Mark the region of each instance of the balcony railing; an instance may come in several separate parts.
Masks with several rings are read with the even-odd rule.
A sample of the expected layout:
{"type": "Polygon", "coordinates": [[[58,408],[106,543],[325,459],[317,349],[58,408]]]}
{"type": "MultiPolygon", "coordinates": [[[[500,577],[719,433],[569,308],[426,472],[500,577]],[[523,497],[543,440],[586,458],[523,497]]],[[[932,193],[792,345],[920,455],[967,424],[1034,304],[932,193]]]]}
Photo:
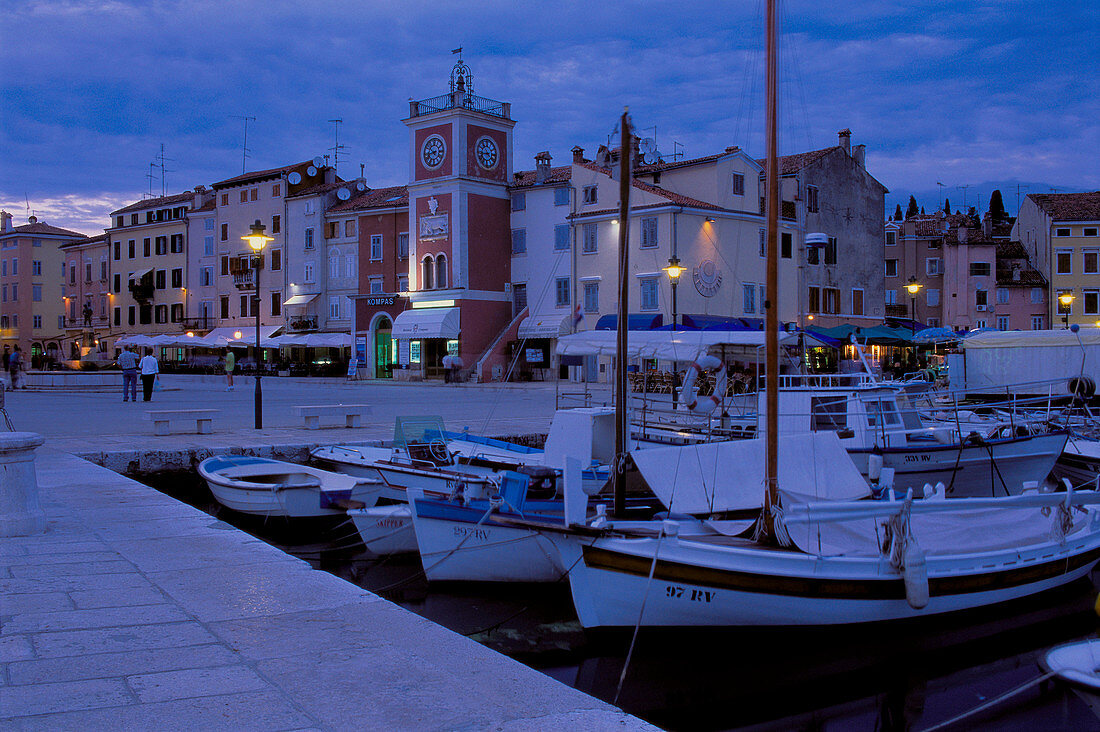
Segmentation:
{"type": "Polygon", "coordinates": [[[482,97],[469,93],[456,91],[456,92],[418,101],[411,102],[411,116],[416,117],[450,109],[463,108],[502,118],[507,118],[510,111],[510,104],[482,97]]]}
{"type": "Polygon", "coordinates": [[[153,299],[155,291],[153,283],[149,280],[131,280],[128,284],[128,288],[133,297],[138,300],[146,300],[153,299]]]}
{"type": "Polygon", "coordinates": [[[902,304],[895,304],[887,303],[885,306],[885,315],[888,317],[896,317],[905,318],[909,317],[909,306],[902,304]]]}

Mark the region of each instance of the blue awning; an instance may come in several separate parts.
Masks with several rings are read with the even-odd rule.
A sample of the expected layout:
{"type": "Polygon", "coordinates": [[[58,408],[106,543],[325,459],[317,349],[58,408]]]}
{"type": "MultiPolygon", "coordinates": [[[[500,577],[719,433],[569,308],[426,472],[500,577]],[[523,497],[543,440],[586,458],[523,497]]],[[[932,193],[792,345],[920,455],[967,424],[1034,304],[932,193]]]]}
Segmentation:
{"type": "MultiPolygon", "coordinates": [[[[628,314],[628,330],[652,330],[660,327],[663,323],[663,315],[659,314],[628,314]]],[[[617,330],[617,314],[609,314],[600,317],[595,326],[595,330],[617,330]]]]}

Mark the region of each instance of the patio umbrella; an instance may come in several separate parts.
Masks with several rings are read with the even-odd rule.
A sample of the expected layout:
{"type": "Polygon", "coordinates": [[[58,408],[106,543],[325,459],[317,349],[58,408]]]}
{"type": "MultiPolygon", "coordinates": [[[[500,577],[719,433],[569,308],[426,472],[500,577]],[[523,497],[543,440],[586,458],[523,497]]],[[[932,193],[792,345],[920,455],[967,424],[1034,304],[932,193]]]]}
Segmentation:
{"type": "Polygon", "coordinates": [[[998,329],[990,327],[984,327],[971,330],[962,336],[964,339],[981,333],[992,332],[998,332],[998,329]]]}
{"type": "Polygon", "coordinates": [[[950,329],[942,327],[929,327],[916,332],[911,339],[914,343],[923,344],[934,344],[959,340],[960,336],[950,329]]]}

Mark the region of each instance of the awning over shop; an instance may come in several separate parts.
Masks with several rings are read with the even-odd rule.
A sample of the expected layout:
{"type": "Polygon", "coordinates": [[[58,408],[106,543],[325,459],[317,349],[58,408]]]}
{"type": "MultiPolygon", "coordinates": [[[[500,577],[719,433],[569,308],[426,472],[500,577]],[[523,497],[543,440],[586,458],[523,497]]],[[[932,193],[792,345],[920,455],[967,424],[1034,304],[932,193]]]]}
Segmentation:
{"type": "Polygon", "coordinates": [[[318,297],[319,293],[315,293],[311,294],[300,294],[292,296],[282,304],[287,307],[300,306],[304,306],[308,304],[318,297]]]}
{"type": "MultiPolygon", "coordinates": [[[[663,323],[663,317],[661,313],[655,314],[628,314],[628,320],[627,324],[628,330],[651,330],[661,326],[663,323]]],[[[617,314],[608,314],[599,318],[595,326],[595,330],[611,330],[613,331],[617,329],[617,314]]]]}
{"type": "MultiPolygon", "coordinates": [[[[296,333],[268,338],[261,338],[260,344],[261,348],[301,347],[318,348],[346,348],[352,346],[352,337],[346,333],[296,333]]],[[[253,338],[243,335],[241,339],[231,341],[230,344],[235,347],[242,347],[254,345],[254,331],[253,338]]]]}
{"type": "MultiPolygon", "coordinates": [[[[682,331],[676,332],[655,330],[650,332],[632,332],[628,338],[627,351],[628,358],[653,358],[669,360],[689,361],[704,353],[723,353],[729,356],[753,355],[765,345],[765,333],[761,331],[682,331]]],[[[614,355],[617,347],[616,331],[596,330],[577,333],[559,338],[555,351],[560,355],[614,355]]],[[[797,334],[784,332],[778,334],[779,345],[788,346],[797,345],[797,334]]]]}
{"type": "Polygon", "coordinates": [[[550,312],[532,315],[523,320],[519,326],[518,333],[518,338],[554,338],[571,333],[570,315],[560,310],[550,312]]]}
{"type": "Polygon", "coordinates": [[[460,331],[460,310],[457,306],[449,308],[430,308],[405,310],[394,319],[391,331],[391,337],[395,339],[415,339],[438,338],[454,339],[458,338],[460,331]]]}

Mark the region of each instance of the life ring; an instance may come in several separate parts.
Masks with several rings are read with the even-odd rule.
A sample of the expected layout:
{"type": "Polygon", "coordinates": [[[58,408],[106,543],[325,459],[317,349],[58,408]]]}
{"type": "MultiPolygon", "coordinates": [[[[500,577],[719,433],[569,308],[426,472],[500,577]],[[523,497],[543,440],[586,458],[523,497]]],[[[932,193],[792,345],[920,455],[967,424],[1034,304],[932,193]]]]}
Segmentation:
{"type": "Polygon", "coordinates": [[[722,361],[716,357],[708,354],[701,357],[691,363],[687,368],[680,396],[680,400],[687,410],[695,414],[706,415],[712,413],[721,403],[725,396],[727,385],[727,374],[722,361]],[[695,383],[702,372],[717,372],[717,377],[715,387],[712,395],[697,397],[695,383]]]}

